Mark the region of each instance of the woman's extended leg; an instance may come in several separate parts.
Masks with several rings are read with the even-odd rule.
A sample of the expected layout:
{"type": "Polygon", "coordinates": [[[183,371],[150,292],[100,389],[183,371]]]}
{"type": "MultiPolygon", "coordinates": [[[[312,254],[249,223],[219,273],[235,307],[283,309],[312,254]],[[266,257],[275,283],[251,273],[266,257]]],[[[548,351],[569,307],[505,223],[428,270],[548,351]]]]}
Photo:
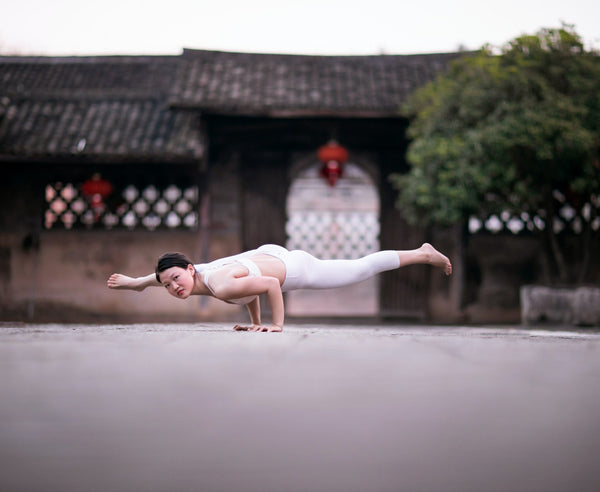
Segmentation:
{"type": "Polygon", "coordinates": [[[428,243],[424,243],[420,248],[413,250],[397,251],[389,250],[377,252],[358,259],[350,260],[320,260],[305,252],[299,250],[290,252],[288,271],[292,263],[294,272],[287,279],[283,286],[285,291],[299,289],[324,289],[340,287],[363,281],[385,271],[393,270],[400,267],[417,264],[428,264],[439,267],[448,275],[452,272],[452,267],[448,258],[443,255],[428,243]]]}

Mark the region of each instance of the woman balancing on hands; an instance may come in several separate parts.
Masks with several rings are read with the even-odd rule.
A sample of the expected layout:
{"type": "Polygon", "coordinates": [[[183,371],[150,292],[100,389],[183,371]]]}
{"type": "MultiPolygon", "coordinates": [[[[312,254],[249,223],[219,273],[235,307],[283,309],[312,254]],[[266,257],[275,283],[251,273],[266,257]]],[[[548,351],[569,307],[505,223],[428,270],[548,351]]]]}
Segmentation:
{"type": "Polygon", "coordinates": [[[319,260],[303,250],[289,251],[281,246],[269,244],[247,252],[217,260],[206,264],[195,265],[181,253],[165,253],[159,258],[154,274],[135,278],[120,274],[112,274],[107,282],[109,288],[141,291],[150,286],[164,286],[171,295],[184,300],[193,295],[211,296],[229,303],[246,305],[252,325],[248,326],[236,325],[235,330],[282,332],[284,320],[283,292],[301,289],[326,289],[340,287],[363,281],[379,273],[414,264],[428,264],[439,267],[449,276],[452,272],[450,260],[428,243],[424,243],[419,249],[400,251],[380,251],[355,260],[319,260]],[[268,327],[261,323],[259,297],[262,293],[268,296],[272,312],[272,324],[268,327]]]}

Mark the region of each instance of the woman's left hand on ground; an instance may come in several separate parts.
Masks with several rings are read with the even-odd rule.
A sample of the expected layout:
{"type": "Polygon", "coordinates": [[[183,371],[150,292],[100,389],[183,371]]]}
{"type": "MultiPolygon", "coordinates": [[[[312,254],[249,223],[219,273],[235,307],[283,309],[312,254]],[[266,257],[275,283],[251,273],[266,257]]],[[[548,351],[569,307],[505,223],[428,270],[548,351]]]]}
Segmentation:
{"type": "Polygon", "coordinates": [[[276,325],[266,326],[262,325],[235,325],[233,329],[236,331],[242,331],[265,332],[281,332],[283,327],[276,325]]]}

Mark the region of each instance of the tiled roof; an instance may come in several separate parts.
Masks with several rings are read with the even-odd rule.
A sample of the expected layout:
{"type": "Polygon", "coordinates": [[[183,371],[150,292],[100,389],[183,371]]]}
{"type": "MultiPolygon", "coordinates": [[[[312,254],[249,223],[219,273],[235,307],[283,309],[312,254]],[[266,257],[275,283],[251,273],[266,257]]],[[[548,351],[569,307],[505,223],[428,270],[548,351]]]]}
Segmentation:
{"type": "Polygon", "coordinates": [[[198,113],[171,109],[167,106],[167,94],[173,82],[179,57],[158,57],[99,57],[53,58],[0,57],[0,154],[33,157],[68,155],[134,158],[199,158],[205,153],[198,113]]]}
{"type": "Polygon", "coordinates": [[[138,97],[158,97],[169,91],[174,79],[174,73],[180,57],[140,56],[72,57],[0,57],[0,94],[11,97],[59,97],[76,98],[117,96],[138,97]]]}
{"type": "Polygon", "coordinates": [[[433,79],[436,74],[446,68],[450,60],[459,57],[459,53],[416,55],[343,56],[276,55],[190,50],[184,50],[177,79],[171,95],[171,104],[186,107],[194,107],[211,112],[236,114],[287,115],[332,115],[379,116],[398,115],[401,106],[411,92],[433,79]]]}
{"type": "Polygon", "coordinates": [[[150,100],[25,100],[12,101],[6,110],[5,117],[0,120],[0,154],[39,157],[55,155],[102,156],[111,157],[154,158],[185,157],[196,158],[202,156],[204,150],[198,114],[187,111],[170,111],[162,101],[150,100]]]}
{"type": "Polygon", "coordinates": [[[201,112],[240,115],[291,116],[397,116],[402,104],[410,93],[430,80],[460,53],[420,55],[334,56],[278,55],[186,50],[181,56],[38,57],[0,57],[0,156],[37,157],[75,155],[101,158],[154,159],[198,159],[206,154],[201,118],[201,112]]]}

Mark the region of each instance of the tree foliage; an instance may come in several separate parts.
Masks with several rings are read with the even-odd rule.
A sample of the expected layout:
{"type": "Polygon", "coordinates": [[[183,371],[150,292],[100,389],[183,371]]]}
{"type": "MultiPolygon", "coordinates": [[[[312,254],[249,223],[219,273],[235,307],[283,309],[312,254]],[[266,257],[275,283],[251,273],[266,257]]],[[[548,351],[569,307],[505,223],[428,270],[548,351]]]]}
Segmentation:
{"type": "MultiPolygon", "coordinates": [[[[568,197],[575,207],[582,206],[599,192],[600,104],[600,55],[592,50],[587,50],[570,25],[556,29],[544,29],[535,34],[516,38],[496,53],[488,46],[473,54],[468,54],[452,64],[448,72],[414,93],[404,110],[411,121],[408,132],[411,139],[407,157],[412,167],[408,174],[391,176],[400,193],[398,204],[408,221],[424,224],[452,225],[473,215],[483,216],[504,211],[516,213],[526,212],[543,216],[546,224],[551,224],[556,212],[556,191],[568,197]]],[[[548,238],[556,246],[556,238],[552,238],[552,227],[545,227],[548,238]]],[[[563,260],[555,255],[557,263],[563,260]]]]}

